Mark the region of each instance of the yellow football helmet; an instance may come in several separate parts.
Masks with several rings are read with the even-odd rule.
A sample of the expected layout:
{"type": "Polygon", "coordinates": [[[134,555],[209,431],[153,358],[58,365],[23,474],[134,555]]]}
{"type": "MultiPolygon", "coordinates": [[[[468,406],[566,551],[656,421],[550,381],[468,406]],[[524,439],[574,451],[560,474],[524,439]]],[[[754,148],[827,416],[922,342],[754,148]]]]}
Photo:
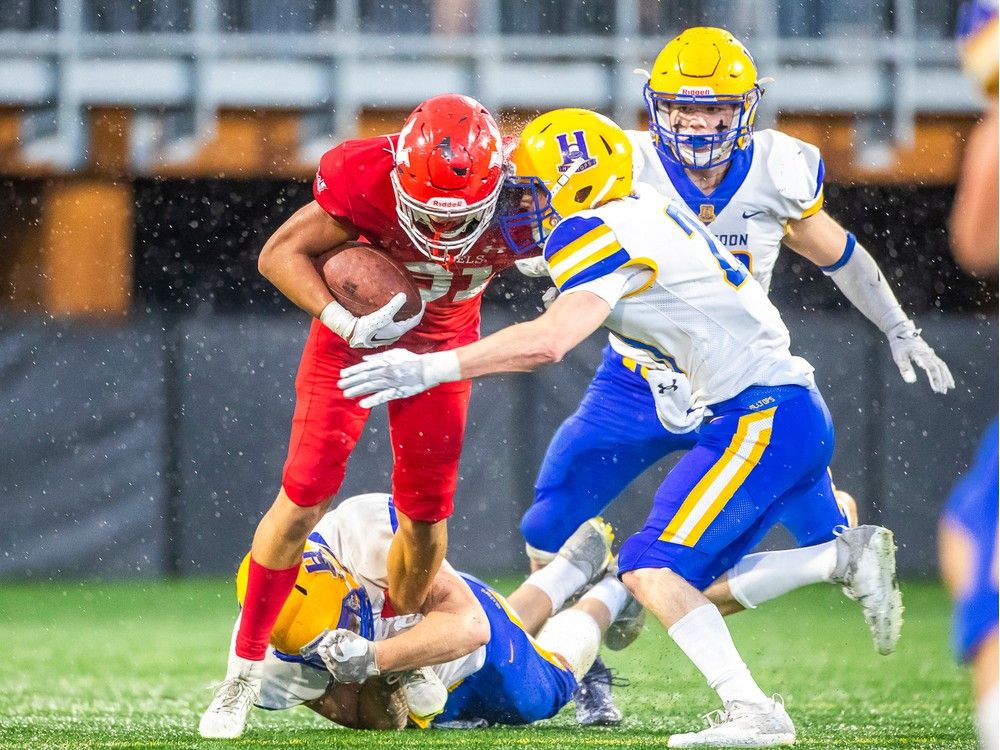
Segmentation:
{"type": "Polygon", "coordinates": [[[668,43],[656,58],[652,72],[643,92],[649,114],[650,132],[659,151],[665,158],[686,168],[709,168],[728,162],[741,150],[747,149],[751,143],[754,119],[763,91],[757,76],[756,64],[749,52],[733,35],[724,29],[708,27],[688,28],[668,43]],[[670,121],[670,110],[677,105],[727,106],[733,109],[732,122],[721,121],[715,133],[683,133],[676,131],[670,121]]]}
{"type": "Polygon", "coordinates": [[[628,195],[632,192],[632,146],[624,132],[610,119],[591,110],[568,108],[545,113],[528,123],[509,159],[511,173],[506,185],[518,196],[519,204],[498,211],[501,231],[514,252],[519,253],[543,243],[548,234],[560,220],[576,213],[628,195]]]}
{"type": "MultiPolygon", "coordinates": [[[[371,639],[373,635],[373,616],[370,602],[364,590],[325,545],[309,540],[306,544],[300,569],[293,589],[280,612],[270,638],[271,644],[278,652],[298,656],[301,649],[314,641],[329,629],[345,628],[371,639]]],[[[237,599],[242,607],[246,596],[250,557],[248,553],[239,567],[236,582],[237,599]]]]}

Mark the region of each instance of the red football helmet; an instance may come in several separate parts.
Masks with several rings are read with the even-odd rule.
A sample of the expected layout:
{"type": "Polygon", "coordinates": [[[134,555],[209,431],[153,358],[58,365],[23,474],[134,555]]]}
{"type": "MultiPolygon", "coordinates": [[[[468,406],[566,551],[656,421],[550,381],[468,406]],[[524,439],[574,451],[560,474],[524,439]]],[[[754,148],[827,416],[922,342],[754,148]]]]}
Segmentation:
{"type": "Polygon", "coordinates": [[[431,259],[440,262],[465,255],[487,228],[494,214],[503,183],[503,158],[500,132],[492,116],[480,103],[469,97],[458,95],[442,95],[428,99],[416,108],[406,121],[399,135],[391,175],[400,225],[417,248],[431,259]]]}

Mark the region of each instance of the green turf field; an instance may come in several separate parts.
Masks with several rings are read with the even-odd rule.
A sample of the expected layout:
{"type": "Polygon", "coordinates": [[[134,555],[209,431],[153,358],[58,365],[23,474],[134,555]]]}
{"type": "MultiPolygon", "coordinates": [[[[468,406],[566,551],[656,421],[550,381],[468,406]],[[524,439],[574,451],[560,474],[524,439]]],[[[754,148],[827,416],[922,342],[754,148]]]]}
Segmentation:
{"type": "MultiPolygon", "coordinates": [[[[227,747],[312,748],[390,748],[426,746],[436,748],[663,748],[670,733],[698,728],[701,714],[716,708],[715,697],[659,627],[650,626],[633,648],[607,658],[632,684],[617,693],[629,717],[622,728],[577,730],[568,710],[553,720],[530,728],[460,732],[363,733],[338,730],[304,709],[278,713],[255,712],[245,738],[235,742],[202,742],[196,735],[197,717],[211,696],[206,686],[222,677],[234,605],[231,585],[215,581],[116,585],[71,583],[0,587],[0,750],[35,748],[194,748],[227,747]]],[[[799,731],[799,746],[809,748],[974,748],[965,674],[951,662],[947,646],[948,603],[940,587],[927,584],[905,585],[906,621],[898,653],[880,658],[872,649],[859,610],[830,587],[814,587],[766,607],[730,619],[736,642],[764,690],[782,693],[799,731]]]]}

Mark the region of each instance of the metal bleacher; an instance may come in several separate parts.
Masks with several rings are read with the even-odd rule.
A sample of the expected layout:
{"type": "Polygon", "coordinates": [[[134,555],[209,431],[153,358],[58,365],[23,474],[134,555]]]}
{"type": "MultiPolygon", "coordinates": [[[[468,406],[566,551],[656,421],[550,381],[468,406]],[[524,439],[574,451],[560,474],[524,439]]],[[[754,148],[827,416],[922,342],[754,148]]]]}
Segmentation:
{"type": "Polygon", "coordinates": [[[434,93],[462,90],[497,110],[529,110],[569,104],[598,108],[633,123],[641,106],[636,68],[648,68],[664,41],[687,24],[725,25],[743,38],[754,53],[762,74],[774,78],[762,116],[767,120],[775,111],[852,114],[870,125],[865,131],[873,142],[910,143],[918,114],[975,112],[978,94],[959,72],[951,32],[956,3],[952,0],[656,0],[163,0],[5,0],[0,9],[0,105],[24,110],[21,141],[25,157],[71,169],[84,163],[87,146],[86,110],[96,106],[122,106],[136,111],[130,146],[132,168],[142,173],[154,151],[180,154],[211,134],[219,108],[294,110],[303,116],[299,149],[308,160],[333,137],[351,136],[361,111],[367,108],[406,108],[434,93]]]}

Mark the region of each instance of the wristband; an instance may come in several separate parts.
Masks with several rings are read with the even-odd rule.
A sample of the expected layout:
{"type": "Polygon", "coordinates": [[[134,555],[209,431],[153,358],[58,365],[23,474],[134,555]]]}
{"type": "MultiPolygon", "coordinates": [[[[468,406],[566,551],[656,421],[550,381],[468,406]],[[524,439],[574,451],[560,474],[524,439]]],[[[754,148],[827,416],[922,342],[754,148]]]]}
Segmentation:
{"type": "Polygon", "coordinates": [[[439,352],[434,352],[424,355],[422,365],[424,382],[429,386],[441,383],[461,380],[461,369],[458,357],[454,350],[439,352]]]}
{"type": "Polygon", "coordinates": [[[350,338],[353,333],[357,318],[334,299],[320,312],[319,320],[336,334],[346,340],[350,338]]]}

